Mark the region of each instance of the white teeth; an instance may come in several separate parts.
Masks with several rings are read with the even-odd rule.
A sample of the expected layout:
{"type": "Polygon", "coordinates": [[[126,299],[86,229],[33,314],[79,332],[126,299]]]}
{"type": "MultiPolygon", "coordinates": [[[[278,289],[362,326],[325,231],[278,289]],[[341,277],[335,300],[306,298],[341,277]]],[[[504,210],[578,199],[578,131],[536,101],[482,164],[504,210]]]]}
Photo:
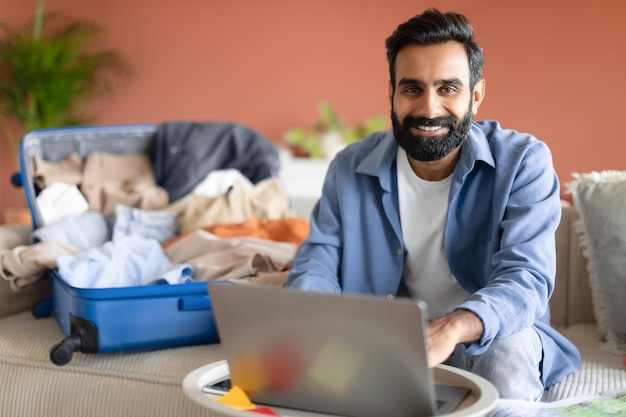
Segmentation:
{"type": "Polygon", "coordinates": [[[421,130],[428,131],[434,131],[438,130],[442,128],[442,126],[419,126],[420,131],[421,130]]]}

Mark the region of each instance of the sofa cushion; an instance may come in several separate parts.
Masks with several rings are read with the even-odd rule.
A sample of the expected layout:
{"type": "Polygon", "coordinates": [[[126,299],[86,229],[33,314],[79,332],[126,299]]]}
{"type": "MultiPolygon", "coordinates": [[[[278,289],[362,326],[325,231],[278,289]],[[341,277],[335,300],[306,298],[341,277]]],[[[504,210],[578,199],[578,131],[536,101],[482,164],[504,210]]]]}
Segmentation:
{"type": "Polygon", "coordinates": [[[604,392],[626,386],[626,369],[622,364],[622,356],[607,354],[604,344],[598,341],[598,327],[593,324],[578,324],[565,328],[559,328],[562,334],[577,346],[583,358],[580,370],[567,376],[563,381],[552,386],[545,393],[542,401],[552,402],[575,396],[586,395],[599,395],[604,392]]]}
{"type": "Polygon", "coordinates": [[[626,354],[626,302],[626,230],[626,171],[603,171],[584,174],[574,174],[574,180],[568,184],[568,190],[573,196],[574,205],[580,216],[576,226],[583,252],[588,262],[589,278],[595,315],[601,332],[613,350],[626,354]]]}
{"type": "Polygon", "coordinates": [[[53,318],[36,319],[27,311],[0,320],[0,372],[2,383],[0,394],[0,416],[36,416],[65,417],[69,415],[97,417],[120,416],[140,416],[163,417],[176,416],[199,417],[208,415],[208,411],[187,398],[182,388],[182,381],[188,373],[202,366],[223,359],[220,344],[201,345],[151,351],[108,354],[95,354],[75,353],[70,363],[64,366],[55,366],[49,359],[49,349],[63,340],[64,336],[53,318]]]}

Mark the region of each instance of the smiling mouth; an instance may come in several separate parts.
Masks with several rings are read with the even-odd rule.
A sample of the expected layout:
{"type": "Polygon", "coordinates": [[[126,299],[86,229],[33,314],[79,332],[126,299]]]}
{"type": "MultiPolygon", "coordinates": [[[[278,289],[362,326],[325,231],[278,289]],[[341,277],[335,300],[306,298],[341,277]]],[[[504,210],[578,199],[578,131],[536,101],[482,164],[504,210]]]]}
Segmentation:
{"type": "Polygon", "coordinates": [[[416,125],[411,128],[414,129],[414,134],[417,134],[425,136],[438,136],[446,134],[449,129],[449,127],[441,125],[430,126],[420,125],[416,125]]]}
{"type": "Polygon", "coordinates": [[[443,128],[443,126],[418,126],[418,129],[424,131],[429,132],[433,132],[439,130],[443,128]]]}

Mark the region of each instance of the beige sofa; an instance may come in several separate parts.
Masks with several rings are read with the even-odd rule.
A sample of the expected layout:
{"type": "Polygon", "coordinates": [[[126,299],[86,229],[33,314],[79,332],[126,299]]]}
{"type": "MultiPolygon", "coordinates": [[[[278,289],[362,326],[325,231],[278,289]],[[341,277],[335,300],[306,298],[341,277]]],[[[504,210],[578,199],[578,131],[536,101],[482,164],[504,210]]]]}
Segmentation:
{"type": "MultiPolygon", "coordinates": [[[[182,389],[182,380],[190,371],[222,358],[219,345],[204,345],[154,351],[117,354],[88,354],[76,353],[68,365],[61,367],[53,365],[49,359],[49,349],[62,340],[63,335],[53,318],[35,319],[29,310],[35,301],[45,295],[47,288],[43,285],[32,288],[26,293],[17,295],[10,292],[5,282],[0,282],[0,378],[2,385],[0,392],[0,417],[36,416],[58,417],[79,416],[181,416],[190,417],[211,415],[207,411],[187,398],[182,389]]],[[[621,386],[626,387],[626,372],[621,363],[623,358],[604,353],[595,324],[585,265],[572,225],[575,218],[575,212],[567,202],[563,202],[563,217],[557,236],[558,272],[556,290],[551,302],[553,323],[580,348],[584,358],[582,369],[548,391],[544,399],[550,401],[578,394],[597,393],[621,386]]],[[[30,229],[24,226],[4,225],[0,227],[0,249],[13,247],[26,241],[30,229]]],[[[120,320],[125,319],[120,311],[120,320]]]]}
{"type": "Polygon", "coordinates": [[[588,278],[587,263],[580,247],[575,225],[578,220],[578,214],[570,202],[562,201],[562,219],[556,235],[557,263],[556,287],[551,300],[551,323],[578,347],[583,358],[581,369],[576,373],[569,376],[562,382],[551,387],[544,396],[544,401],[553,401],[578,395],[591,394],[599,394],[605,391],[620,388],[626,389],[626,367],[623,356],[611,353],[605,344],[601,341],[602,337],[597,328],[588,278]]]}

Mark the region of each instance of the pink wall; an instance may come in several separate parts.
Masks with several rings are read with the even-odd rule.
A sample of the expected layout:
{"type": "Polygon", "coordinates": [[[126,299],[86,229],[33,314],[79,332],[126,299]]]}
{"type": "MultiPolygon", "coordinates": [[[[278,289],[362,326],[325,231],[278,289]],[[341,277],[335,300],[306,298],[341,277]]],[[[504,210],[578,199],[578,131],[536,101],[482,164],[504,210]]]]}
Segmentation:
{"type": "MultiPolygon", "coordinates": [[[[236,121],[256,129],[278,143],[284,131],[295,125],[311,125],[315,119],[317,102],[326,98],[349,122],[358,122],[368,115],[389,113],[384,41],[397,24],[434,3],[416,0],[320,0],[312,1],[276,0],[170,0],[47,0],[47,8],[73,16],[97,19],[107,30],[102,44],[117,48],[129,59],[137,75],[114,95],[92,106],[99,124],[158,122],[174,119],[236,121]]],[[[626,54],[623,46],[626,42],[626,2],[619,0],[572,1],[566,0],[510,2],[489,0],[445,0],[434,2],[439,9],[463,11],[471,18],[486,55],[487,96],[477,117],[497,119],[506,127],[529,132],[546,141],[553,151],[555,166],[563,184],[571,179],[571,173],[607,169],[626,170],[626,146],[620,132],[626,94],[626,54]]],[[[30,19],[36,0],[0,0],[0,20],[14,24],[30,19]]],[[[22,191],[13,189],[6,180],[11,169],[7,152],[0,153],[0,208],[21,203],[22,191]]]]}

